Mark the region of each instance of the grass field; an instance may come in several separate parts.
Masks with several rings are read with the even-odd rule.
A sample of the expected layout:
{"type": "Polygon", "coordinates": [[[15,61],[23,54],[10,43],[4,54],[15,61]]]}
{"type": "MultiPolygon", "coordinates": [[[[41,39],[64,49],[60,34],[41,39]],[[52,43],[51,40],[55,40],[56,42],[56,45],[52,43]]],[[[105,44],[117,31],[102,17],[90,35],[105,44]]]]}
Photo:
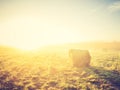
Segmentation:
{"type": "Polygon", "coordinates": [[[120,51],[119,49],[115,49],[112,47],[107,49],[105,48],[100,48],[98,49],[97,47],[90,49],[86,46],[87,48],[90,52],[92,58],[91,61],[91,66],[87,68],[76,68],[72,66],[72,63],[68,55],[68,51],[70,47],[66,48],[62,46],[60,47],[47,47],[47,48],[34,51],[23,51],[9,47],[1,46],[0,49],[0,90],[120,90],[120,51]]]}

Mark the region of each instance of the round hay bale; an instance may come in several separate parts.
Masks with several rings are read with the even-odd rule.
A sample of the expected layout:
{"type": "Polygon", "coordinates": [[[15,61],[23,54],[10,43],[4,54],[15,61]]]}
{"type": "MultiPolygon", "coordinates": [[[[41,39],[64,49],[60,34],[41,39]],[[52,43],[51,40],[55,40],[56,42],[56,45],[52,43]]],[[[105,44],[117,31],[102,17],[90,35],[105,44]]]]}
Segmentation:
{"type": "Polygon", "coordinates": [[[69,56],[72,60],[73,66],[76,67],[86,67],[90,66],[90,62],[91,58],[89,51],[87,50],[74,49],[70,49],[69,52],[69,56]]]}

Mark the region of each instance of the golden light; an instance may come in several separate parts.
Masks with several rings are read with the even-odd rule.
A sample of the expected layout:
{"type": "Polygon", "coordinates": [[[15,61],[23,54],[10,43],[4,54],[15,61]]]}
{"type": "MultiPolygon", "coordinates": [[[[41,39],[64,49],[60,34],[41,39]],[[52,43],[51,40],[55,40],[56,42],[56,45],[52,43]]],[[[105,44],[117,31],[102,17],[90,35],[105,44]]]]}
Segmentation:
{"type": "Polygon", "coordinates": [[[31,17],[23,16],[25,17],[20,17],[12,18],[9,20],[8,21],[5,25],[7,24],[8,28],[6,28],[7,31],[9,27],[9,30],[14,31],[11,33],[10,32],[9,35],[10,37],[10,33],[13,41],[11,43],[10,38],[9,38],[8,43],[9,44],[16,47],[21,49],[24,50],[31,50],[39,48],[45,46],[57,44],[61,44],[69,42],[73,41],[71,42],[73,42],[77,40],[78,39],[74,39],[77,38],[75,33],[74,32],[70,30],[70,28],[65,27],[57,25],[54,24],[56,23],[51,22],[51,24],[49,20],[46,22],[40,20],[39,18],[31,17]]]}
{"type": "Polygon", "coordinates": [[[0,21],[0,44],[3,44],[13,46],[20,48],[24,50],[31,50],[45,46],[49,45],[67,43],[72,42],[89,41],[110,39],[110,36],[112,40],[113,38],[113,33],[112,31],[114,28],[112,24],[108,23],[111,22],[108,17],[103,17],[103,14],[99,12],[99,14],[96,9],[90,9],[89,6],[90,5],[84,6],[84,3],[80,5],[76,4],[77,5],[73,5],[73,3],[69,3],[64,2],[65,6],[60,3],[40,2],[42,3],[27,3],[9,4],[3,7],[4,8],[3,12],[5,12],[6,10],[5,16],[1,16],[2,19],[3,17],[3,21],[0,21]],[[111,32],[107,31],[105,30],[111,30],[111,32]],[[109,32],[109,36],[108,38],[108,34],[109,32]],[[81,8],[77,7],[80,6],[81,8]]]}

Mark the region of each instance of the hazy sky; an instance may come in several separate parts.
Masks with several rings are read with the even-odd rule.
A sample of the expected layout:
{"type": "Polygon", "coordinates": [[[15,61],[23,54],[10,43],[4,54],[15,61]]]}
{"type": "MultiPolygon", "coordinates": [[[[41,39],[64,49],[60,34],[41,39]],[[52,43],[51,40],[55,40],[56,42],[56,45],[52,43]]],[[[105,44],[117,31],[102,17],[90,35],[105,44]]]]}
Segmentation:
{"type": "Polygon", "coordinates": [[[120,0],[0,0],[0,44],[16,46],[16,47],[25,48],[33,48],[49,44],[53,44],[69,42],[90,41],[97,41],[95,40],[104,41],[114,41],[112,40],[120,41],[120,0]]]}

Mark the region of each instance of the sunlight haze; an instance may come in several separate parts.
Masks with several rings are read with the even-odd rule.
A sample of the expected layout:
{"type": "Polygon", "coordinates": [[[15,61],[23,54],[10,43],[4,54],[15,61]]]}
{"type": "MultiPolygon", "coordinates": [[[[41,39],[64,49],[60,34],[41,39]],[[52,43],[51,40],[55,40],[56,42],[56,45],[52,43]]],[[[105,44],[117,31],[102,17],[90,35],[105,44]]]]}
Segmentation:
{"type": "Polygon", "coordinates": [[[120,1],[118,0],[69,0],[71,1],[65,0],[50,0],[52,1],[42,0],[23,0],[19,1],[15,0],[1,0],[0,3],[0,44],[3,45],[8,45],[13,46],[24,49],[32,49],[37,48],[48,45],[66,43],[72,42],[91,41],[120,41],[120,1]]]}

